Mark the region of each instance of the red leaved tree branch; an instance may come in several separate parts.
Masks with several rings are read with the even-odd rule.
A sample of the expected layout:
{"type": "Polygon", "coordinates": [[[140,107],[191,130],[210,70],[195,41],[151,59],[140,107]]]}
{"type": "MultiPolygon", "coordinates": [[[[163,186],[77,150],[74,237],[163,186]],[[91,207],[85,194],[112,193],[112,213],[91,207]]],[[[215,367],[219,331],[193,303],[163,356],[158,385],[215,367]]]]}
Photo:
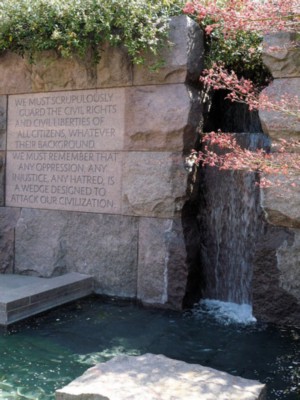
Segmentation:
{"type": "MultiPolygon", "coordinates": [[[[222,1],[221,7],[218,1],[194,0],[186,4],[184,12],[195,15],[200,23],[206,21],[205,30],[208,35],[215,29],[221,30],[227,36],[234,36],[238,30],[264,33],[277,32],[281,30],[291,31],[300,29],[300,5],[298,0],[267,0],[263,1],[249,0],[234,0],[222,1]]],[[[279,139],[272,147],[271,152],[261,149],[253,151],[242,148],[237,142],[234,135],[218,131],[203,135],[203,146],[201,151],[197,152],[193,151],[188,159],[188,164],[199,163],[206,165],[215,166],[221,169],[243,170],[260,172],[264,174],[283,174],[287,176],[293,186],[295,185],[295,178],[300,171],[300,140],[287,140],[279,139]]],[[[211,68],[204,71],[201,78],[202,83],[210,90],[227,90],[226,100],[247,104],[250,110],[258,110],[275,111],[300,123],[300,103],[299,96],[282,95],[276,100],[270,98],[260,91],[251,80],[238,77],[234,71],[227,71],[223,65],[214,64],[211,68]]],[[[261,178],[261,186],[267,186],[272,183],[266,178],[261,178]]]]}

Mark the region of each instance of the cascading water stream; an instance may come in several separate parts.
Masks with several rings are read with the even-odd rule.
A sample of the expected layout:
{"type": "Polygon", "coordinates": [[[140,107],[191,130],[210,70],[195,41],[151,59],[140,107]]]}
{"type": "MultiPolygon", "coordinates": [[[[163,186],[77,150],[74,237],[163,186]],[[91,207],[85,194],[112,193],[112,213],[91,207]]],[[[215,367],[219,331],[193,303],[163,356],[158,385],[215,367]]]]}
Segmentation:
{"type": "Polygon", "coordinates": [[[255,175],[234,171],[219,171],[211,168],[206,170],[201,183],[203,194],[202,198],[207,206],[201,209],[198,216],[199,224],[202,228],[200,235],[200,252],[203,273],[205,280],[201,297],[241,304],[251,304],[252,257],[258,230],[260,217],[258,197],[258,192],[255,188],[255,175]]]}
{"type": "MultiPolygon", "coordinates": [[[[262,226],[262,216],[260,207],[259,190],[257,183],[257,175],[251,172],[220,170],[214,167],[205,167],[200,169],[198,207],[198,214],[197,212],[199,257],[198,267],[201,272],[197,275],[201,278],[198,288],[198,298],[211,300],[244,305],[249,305],[250,315],[249,320],[253,321],[251,314],[253,262],[255,248],[262,226]]],[[[249,113],[244,107],[238,106],[223,107],[224,100],[219,98],[208,115],[204,130],[208,131],[220,129],[224,132],[235,132],[238,143],[243,147],[252,150],[259,148],[268,148],[270,144],[268,137],[262,133],[257,115],[249,113]],[[222,111],[219,110],[222,103],[222,111]]],[[[216,303],[206,302],[205,306],[216,308],[216,303]]]]}

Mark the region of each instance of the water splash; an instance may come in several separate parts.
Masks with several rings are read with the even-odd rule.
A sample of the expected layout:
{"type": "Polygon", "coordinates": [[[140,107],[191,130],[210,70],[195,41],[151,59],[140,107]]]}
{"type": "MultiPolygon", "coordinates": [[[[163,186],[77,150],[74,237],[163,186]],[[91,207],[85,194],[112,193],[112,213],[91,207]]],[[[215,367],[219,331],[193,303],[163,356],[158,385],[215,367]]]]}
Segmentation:
{"type": "Polygon", "coordinates": [[[210,315],[214,317],[217,321],[225,325],[234,324],[241,324],[245,325],[252,324],[256,322],[256,320],[252,313],[252,306],[248,304],[238,304],[230,302],[224,302],[217,300],[204,299],[200,301],[192,310],[193,315],[202,317],[204,315],[210,315]]]}

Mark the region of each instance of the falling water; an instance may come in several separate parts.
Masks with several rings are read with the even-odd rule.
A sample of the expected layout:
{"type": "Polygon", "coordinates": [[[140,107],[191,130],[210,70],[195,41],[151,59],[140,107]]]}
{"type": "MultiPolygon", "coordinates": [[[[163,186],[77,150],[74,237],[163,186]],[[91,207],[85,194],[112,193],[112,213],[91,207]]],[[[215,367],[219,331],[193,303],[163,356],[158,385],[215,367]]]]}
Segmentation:
{"type": "MultiPolygon", "coordinates": [[[[194,253],[199,262],[190,261],[190,274],[187,288],[186,305],[190,305],[201,298],[231,303],[252,305],[252,283],[254,251],[262,226],[262,217],[259,198],[259,189],[257,185],[258,174],[242,171],[219,170],[214,167],[202,167],[199,172],[199,196],[196,200],[196,215],[197,225],[193,233],[198,238],[197,249],[194,253]],[[200,282],[197,287],[196,281],[200,282]]],[[[234,132],[238,143],[244,148],[252,150],[260,148],[268,149],[270,145],[268,138],[263,134],[257,112],[250,112],[244,105],[223,101],[227,93],[216,92],[213,97],[211,105],[204,117],[204,132],[216,131],[219,129],[224,132],[234,132]]]]}
{"type": "Polygon", "coordinates": [[[202,288],[202,297],[241,304],[251,304],[252,257],[258,230],[260,213],[259,208],[258,193],[255,174],[236,171],[219,171],[213,168],[207,168],[203,174],[201,186],[202,192],[202,205],[198,217],[199,224],[201,228],[200,237],[200,254],[204,279],[204,284],[202,288]]]}

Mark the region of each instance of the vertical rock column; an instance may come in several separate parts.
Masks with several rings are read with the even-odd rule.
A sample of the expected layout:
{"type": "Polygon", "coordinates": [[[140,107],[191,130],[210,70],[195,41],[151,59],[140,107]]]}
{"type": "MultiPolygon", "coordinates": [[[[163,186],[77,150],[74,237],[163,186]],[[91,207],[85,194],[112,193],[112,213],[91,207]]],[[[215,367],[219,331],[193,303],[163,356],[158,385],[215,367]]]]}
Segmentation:
{"type": "Polygon", "coordinates": [[[180,309],[186,289],[188,269],[187,261],[188,257],[187,250],[189,246],[184,237],[182,223],[182,210],[187,199],[187,175],[183,163],[184,157],[194,146],[197,139],[197,131],[202,119],[202,108],[199,98],[199,92],[196,88],[203,63],[203,42],[202,33],[196,23],[185,17],[177,17],[172,20],[170,34],[170,47],[164,50],[162,57],[165,61],[165,65],[157,71],[151,72],[149,68],[153,61],[149,58],[146,65],[133,67],[133,86],[128,103],[132,108],[127,122],[127,147],[131,152],[126,164],[128,171],[123,185],[125,205],[128,213],[140,216],[139,221],[138,278],[137,296],[144,304],[157,305],[180,309]]]}
{"type": "MultiPolygon", "coordinates": [[[[280,180],[282,184],[261,190],[261,203],[266,221],[262,238],[259,242],[254,273],[254,311],[256,315],[275,322],[299,323],[300,319],[300,172],[294,176],[292,182],[284,176],[268,176],[272,181],[280,180]]],[[[300,101],[299,97],[300,89],[300,52],[296,33],[282,33],[266,36],[264,40],[264,62],[274,76],[274,81],[263,91],[263,95],[267,95],[272,101],[279,102],[284,95],[289,99],[298,99],[298,107],[300,101]]],[[[287,139],[292,138],[300,140],[300,121],[295,116],[273,111],[260,111],[260,117],[264,131],[275,142],[282,138],[287,139]]],[[[296,111],[299,115],[299,107],[297,110],[297,101],[292,101],[291,111],[296,111]]]]}

